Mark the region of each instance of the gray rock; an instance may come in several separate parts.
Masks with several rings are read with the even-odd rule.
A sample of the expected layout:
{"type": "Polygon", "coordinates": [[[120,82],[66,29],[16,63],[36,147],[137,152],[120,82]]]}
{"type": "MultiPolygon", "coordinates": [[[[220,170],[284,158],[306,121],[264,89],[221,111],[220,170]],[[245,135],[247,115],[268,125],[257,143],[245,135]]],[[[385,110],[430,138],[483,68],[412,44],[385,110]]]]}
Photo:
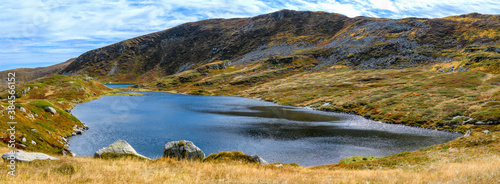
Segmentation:
{"type": "Polygon", "coordinates": [[[54,108],[47,106],[45,106],[44,109],[46,112],[49,112],[53,114],[56,114],[57,112],[54,108]]]}
{"type": "Polygon", "coordinates": [[[72,132],[71,135],[72,136],[76,136],[77,135],[76,132],[72,132]]]}
{"type": "Polygon", "coordinates": [[[23,107],[18,108],[21,110],[19,111],[26,112],[26,109],[23,107]]]}
{"type": "Polygon", "coordinates": [[[168,142],[164,147],[163,153],[163,157],[177,158],[180,159],[199,159],[201,160],[205,158],[205,155],[203,151],[192,143],[191,141],[182,140],[180,141],[176,141],[168,142]]]}
{"type": "Polygon", "coordinates": [[[79,129],[73,129],[73,132],[74,130],[77,135],[81,135],[83,131],[79,129]]]}
{"type": "Polygon", "coordinates": [[[257,155],[252,155],[251,157],[259,163],[259,164],[264,165],[268,165],[269,163],[259,156],[257,155]]]}
{"type": "Polygon", "coordinates": [[[129,143],[123,140],[117,140],[117,141],[107,147],[102,148],[95,152],[94,157],[99,158],[101,157],[103,153],[118,153],[116,154],[124,153],[133,154],[143,158],[149,159],[149,158],[139,154],[136,151],[129,143]]]}
{"type": "Polygon", "coordinates": [[[471,132],[469,129],[464,136],[465,137],[466,137],[470,136],[471,132]]]}
{"type": "Polygon", "coordinates": [[[32,130],[30,131],[37,132],[37,130],[33,128],[29,130],[32,130]]]}
{"type": "Polygon", "coordinates": [[[27,141],[25,137],[23,137],[22,140],[22,142],[26,142],[27,141]]]}
{"type": "Polygon", "coordinates": [[[32,139],[31,144],[36,145],[37,143],[33,140],[32,139]]]}
{"type": "Polygon", "coordinates": [[[36,160],[59,160],[58,158],[52,157],[42,153],[38,153],[32,152],[33,153],[28,152],[24,152],[20,150],[16,151],[18,152],[10,152],[6,153],[1,157],[5,160],[13,160],[25,162],[28,162],[36,160]]]}
{"type": "Polygon", "coordinates": [[[489,130],[484,130],[483,133],[488,134],[490,133],[489,130]]]}
{"type": "Polygon", "coordinates": [[[68,113],[71,113],[71,110],[67,109],[64,110],[68,113]]]}

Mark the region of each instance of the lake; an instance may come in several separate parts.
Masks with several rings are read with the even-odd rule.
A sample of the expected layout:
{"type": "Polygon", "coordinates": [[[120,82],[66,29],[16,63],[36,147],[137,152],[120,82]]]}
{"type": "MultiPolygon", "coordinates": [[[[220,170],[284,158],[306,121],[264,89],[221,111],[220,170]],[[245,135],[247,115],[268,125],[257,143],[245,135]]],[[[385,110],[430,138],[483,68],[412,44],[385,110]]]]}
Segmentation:
{"type": "Polygon", "coordinates": [[[462,134],[382,123],[366,119],[360,116],[341,113],[326,112],[302,108],[277,105],[273,103],[238,97],[184,95],[158,92],[141,92],[144,96],[106,96],[96,100],[76,105],[72,112],[75,116],[91,128],[84,133],[70,138],[70,149],[79,156],[93,156],[94,152],[120,139],[125,140],[139,153],[151,158],[161,157],[164,145],[170,141],[189,140],[202,149],[206,155],[222,151],[239,150],[248,155],[257,154],[269,162],[295,163],[306,166],[338,163],[341,158],[352,156],[386,156],[405,151],[411,151],[452,140],[462,134]]]}
{"type": "Polygon", "coordinates": [[[132,85],[134,85],[134,83],[118,83],[114,84],[106,84],[104,85],[110,88],[124,88],[128,87],[132,85]]]}

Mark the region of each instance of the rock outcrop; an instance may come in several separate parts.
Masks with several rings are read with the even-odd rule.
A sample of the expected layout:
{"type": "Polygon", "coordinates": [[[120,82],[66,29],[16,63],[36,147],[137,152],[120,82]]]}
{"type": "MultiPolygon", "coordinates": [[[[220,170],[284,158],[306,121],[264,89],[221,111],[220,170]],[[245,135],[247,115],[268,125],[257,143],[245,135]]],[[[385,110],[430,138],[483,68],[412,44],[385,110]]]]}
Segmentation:
{"type": "Polygon", "coordinates": [[[194,145],[191,141],[181,140],[180,141],[176,141],[168,142],[164,147],[163,153],[163,157],[177,158],[180,159],[199,159],[201,160],[205,158],[205,154],[201,149],[194,145]]]}
{"type": "Polygon", "coordinates": [[[151,159],[149,158],[137,153],[135,149],[127,142],[123,140],[117,140],[117,141],[107,147],[102,148],[95,152],[94,157],[97,158],[101,158],[105,153],[120,154],[131,154],[147,159],[151,159]]]}
{"type": "Polygon", "coordinates": [[[267,165],[270,164],[261,157],[257,155],[252,155],[251,157],[260,164],[263,165],[267,165]]]}
{"type": "Polygon", "coordinates": [[[15,152],[11,152],[5,153],[2,157],[2,159],[7,160],[14,160],[24,162],[28,162],[36,160],[59,160],[58,158],[52,157],[42,153],[28,152],[26,152],[19,150],[15,152]]]}
{"type": "Polygon", "coordinates": [[[55,109],[49,106],[45,106],[44,109],[46,112],[50,112],[52,114],[56,114],[57,112],[55,109]]]}

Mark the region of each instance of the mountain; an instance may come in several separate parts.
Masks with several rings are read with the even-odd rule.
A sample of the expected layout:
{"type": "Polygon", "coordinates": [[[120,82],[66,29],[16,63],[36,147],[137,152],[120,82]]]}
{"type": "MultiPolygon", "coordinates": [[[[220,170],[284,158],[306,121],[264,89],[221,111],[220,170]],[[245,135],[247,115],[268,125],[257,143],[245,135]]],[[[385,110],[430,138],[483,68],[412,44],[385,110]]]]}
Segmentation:
{"type": "Polygon", "coordinates": [[[225,62],[231,65],[247,63],[274,56],[289,56],[295,51],[301,50],[320,61],[314,69],[325,68],[337,65],[346,66],[353,69],[376,69],[413,67],[459,60],[461,62],[452,68],[444,68],[443,71],[456,70],[464,71],[475,67],[488,72],[498,73],[500,66],[498,62],[500,49],[498,48],[500,15],[483,15],[475,13],[464,15],[433,19],[418,18],[392,19],[361,17],[350,18],[339,14],[319,12],[283,10],[250,18],[220,19],[213,19],[183,24],[170,29],[130,39],[84,53],[60,73],[67,74],[87,74],[106,81],[123,82],[147,82],[159,77],[174,74],[201,66],[208,63],[225,62]],[[464,58],[464,52],[477,53],[464,58]]]}
{"type": "Polygon", "coordinates": [[[70,63],[74,61],[74,58],[73,58],[61,63],[45,67],[29,68],[22,68],[14,69],[10,70],[0,71],[0,76],[2,76],[2,80],[0,80],[0,91],[7,88],[7,86],[5,83],[7,76],[8,73],[16,73],[16,78],[15,78],[17,83],[21,83],[34,80],[38,78],[39,78],[53,74],[56,74],[60,72],[67,67],[70,63]]]}

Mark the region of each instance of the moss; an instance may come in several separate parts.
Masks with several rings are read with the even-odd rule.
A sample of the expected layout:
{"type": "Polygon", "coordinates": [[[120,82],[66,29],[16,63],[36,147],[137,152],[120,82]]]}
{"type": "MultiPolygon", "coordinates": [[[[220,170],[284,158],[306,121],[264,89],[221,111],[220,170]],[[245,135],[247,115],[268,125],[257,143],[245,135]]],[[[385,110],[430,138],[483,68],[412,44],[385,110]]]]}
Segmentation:
{"type": "Polygon", "coordinates": [[[248,163],[258,163],[257,161],[250,156],[245,154],[240,151],[229,151],[225,152],[221,152],[216,154],[211,154],[202,161],[205,162],[230,162],[234,161],[248,163]]]}
{"type": "Polygon", "coordinates": [[[56,171],[56,172],[60,173],[64,175],[72,175],[76,173],[77,171],[77,167],[72,164],[65,164],[55,169],[56,171]]]}
{"type": "Polygon", "coordinates": [[[339,163],[346,164],[348,164],[360,162],[366,162],[374,160],[377,160],[383,158],[383,157],[366,156],[351,156],[353,157],[349,157],[342,159],[341,159],[339,163]]]}
{"type": "Polygon", "coordinates": [[[133,159],[142,160],[146,160],[145,158],[138,156],[134,154],[128,153],[103,153],[100,158],[103,159],[133,159]]]}

